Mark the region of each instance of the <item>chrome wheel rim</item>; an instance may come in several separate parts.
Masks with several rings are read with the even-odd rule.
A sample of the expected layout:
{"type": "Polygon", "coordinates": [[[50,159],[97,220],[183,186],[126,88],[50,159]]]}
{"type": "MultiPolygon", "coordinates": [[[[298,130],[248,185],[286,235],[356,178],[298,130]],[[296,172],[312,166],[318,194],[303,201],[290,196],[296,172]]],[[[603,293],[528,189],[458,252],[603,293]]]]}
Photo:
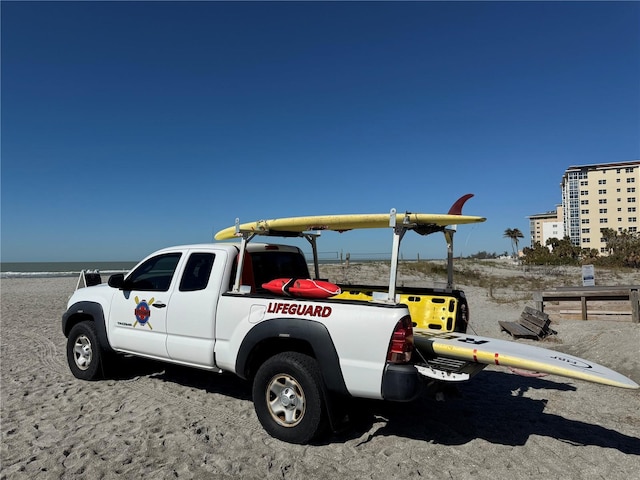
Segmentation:
{"type": "Polygon", "coordinates": [[[273,377],[269,383],[266,393],[267,404],[271,415],[275,422],[284,427],[293,427],[301,422],[305,412],[306,405],[304,391],[298,382],[291,376],[284,374],[280,374],[273,377]]]}
{"type": "Polygon", "coordinates": [[[84,371],[88,369],[91,363],[92,359],[92,345],[90,339],[85,335],[81,335],[76,338],[74,343],[73,350],[74,360],[76,365],[79,369],[84,371]]]}

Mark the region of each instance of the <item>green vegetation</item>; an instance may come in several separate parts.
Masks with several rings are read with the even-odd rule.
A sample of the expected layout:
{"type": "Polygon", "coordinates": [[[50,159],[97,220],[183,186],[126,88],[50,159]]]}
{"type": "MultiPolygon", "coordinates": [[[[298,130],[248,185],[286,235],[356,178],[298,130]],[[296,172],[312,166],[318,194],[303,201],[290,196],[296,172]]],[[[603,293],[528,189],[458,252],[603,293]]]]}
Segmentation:
{"type": "Polygon", "coordinates": [[[600,258],[600,264],[604,265],[623,266],[634,268],[640,268],[640,235],[631,233],[625,230],[619,233],[609,228],[601,229],[601,233],[606,242],[609,252],[608,256],[600,258]]]}
{"type": "MultiPolygon", "coordinates": [[[[454,287],[467,291],[468,295],[478,295],[471,287],[480,287],[492,301],[498,304],[510,304],[533,301],[535,292],[544,291],[558,287],[577,286],[582,285],[582,270],[579,265],[557,265],[549,264],[539,265],[518,263],[504,259],[485,259],[455,258],[454,263],[454,287]]],[[[381,292],[389,282],[389,261],[372,261],[370,262],[343,264],[327,264],[322,266],[322,276],[336,283],[380,285],[381,292]]],[[[399,260],[399,286],[444,288],[447,281],[447,260],[399,260]]],[[[625,285],[638,283],[639,270],[626,267],[612,267],[601,265],[596,268],[596,280],[598,285],[625,285]]]]}
{"type": "Polygon", "coordinates": [[[504,231],[504,237],[510,239],[512,243],[513,255],[514,258],[517,258],[518,247],[519,239],[525,237],[518,228],[512,229],[509,228],[504,231]]]}
{"type": "Polygon", "coordinates": [[[591,264],[610,267],[619,267],[640,268],[640,236],[624,231],[619,233],[611,229],[601,229],[601,236],[605,239],[608,255],[601,256],[596,249],[586,249],[573,245],[567,236],[562,239],[552,238],[547,240],[545,247],[538,242],[533,248],[524,247],[522,262],[526,265],[574,265],[591,264]]]}
{"type": "MultiPolygon", "coordinates": [[[[489,297],[497,303],[507,303],[524,300],[532,300],[534,292],[554,287],[575,284],[577,277],[558,267],[533,267],[523,266],[514,271],[513,265],[505,267],[499,263],[487,262],[481,259],[462,259],[454,261],[454,279],[457,286],[463,288],[470,286],[475,286],[487,288],[489,297]]],[[[401,272],[420,274],[435,280],[446,281],[447,275],[446,262],[428,261],[410,262],[401,262],[400,266],[401,272]]]]}
{"type": "Polygon", "coordinates": [[[480,251],[465,258],[474,259],[496,259],[502,256],[502,257],[506,257],[508,255],[506,251],[505,252],[501,254],[497,254],[496,252],[491,253],[486,251],[480,251]]]}

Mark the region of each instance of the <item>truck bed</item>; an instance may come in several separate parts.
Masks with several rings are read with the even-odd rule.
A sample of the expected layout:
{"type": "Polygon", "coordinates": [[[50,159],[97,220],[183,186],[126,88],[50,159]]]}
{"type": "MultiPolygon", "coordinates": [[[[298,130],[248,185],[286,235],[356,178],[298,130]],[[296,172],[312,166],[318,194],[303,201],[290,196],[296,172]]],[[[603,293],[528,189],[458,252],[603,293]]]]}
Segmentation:
{"type": "MultiPolygon", "coordinates": [[[[430,288],[404,287],[398,287],[396,291],[397,301],[408,306],[413,321],[416,328],[434,330],[444,332],[466,332],[468,323],[468,305],[464,293],[460,290],[453,290],[430,288]]],[[[374,293],[387,293],[389,289],[385,286],[357,285],[340,285],[342,293],[333,297],[337,299],[356,300],[366,302],[374,300],[374,293]]]]}

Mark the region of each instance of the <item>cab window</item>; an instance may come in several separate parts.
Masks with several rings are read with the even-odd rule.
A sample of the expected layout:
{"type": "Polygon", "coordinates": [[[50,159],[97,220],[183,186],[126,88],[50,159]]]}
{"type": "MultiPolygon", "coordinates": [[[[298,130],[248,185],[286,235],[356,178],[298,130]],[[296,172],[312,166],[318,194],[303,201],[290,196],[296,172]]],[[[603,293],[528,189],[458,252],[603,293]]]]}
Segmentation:
{"type": "Polygon", "coordinates": [[[150,258],[138,267],[127,277],[126,281],[127,289],[133,290],[150,291],[168,291],[174,274],[182,253],[169,253],[150,258]]]}
{"type": "Polygon", "coordinates": [[[297,252],[269,251],[264,252],[252,252],[251,256],[255,281],[256,291],[261,292],[267,291],[262,288],[262,284],[277,278],[310,278],[308,267],[303,256],[297,252]]]}
{"type": "Polygon", "coordinates": [[[206,288],[208,284],[215,256],[213,253],[192,253],[187,262],[183,276],[180,283],[179,290],[185,292],[202,290],[206,288]]]}

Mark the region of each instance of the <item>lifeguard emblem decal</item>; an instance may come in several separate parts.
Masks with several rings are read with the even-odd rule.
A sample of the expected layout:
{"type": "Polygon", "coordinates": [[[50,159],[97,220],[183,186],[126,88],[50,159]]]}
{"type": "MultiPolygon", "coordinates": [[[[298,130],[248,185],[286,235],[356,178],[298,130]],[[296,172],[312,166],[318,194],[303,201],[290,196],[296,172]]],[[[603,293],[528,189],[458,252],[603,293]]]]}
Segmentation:
{"type": "Polygon", "coordinates": [[[141,302],[137,296],[134,298],[136,305],[134,312],[136,320],[133,326],[135,328],[138,323],[143,326],[147,325],[151,331],[152,327],[149,321],[151,313],[150,308],[154,301],[154,297],[147,301],[143,299],[141,302]]]}

